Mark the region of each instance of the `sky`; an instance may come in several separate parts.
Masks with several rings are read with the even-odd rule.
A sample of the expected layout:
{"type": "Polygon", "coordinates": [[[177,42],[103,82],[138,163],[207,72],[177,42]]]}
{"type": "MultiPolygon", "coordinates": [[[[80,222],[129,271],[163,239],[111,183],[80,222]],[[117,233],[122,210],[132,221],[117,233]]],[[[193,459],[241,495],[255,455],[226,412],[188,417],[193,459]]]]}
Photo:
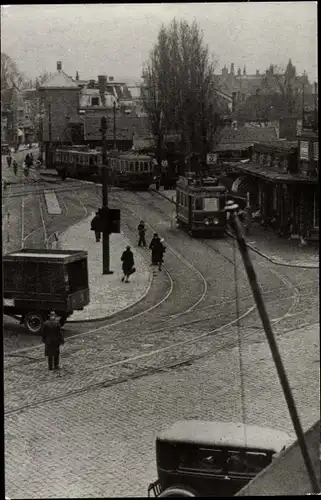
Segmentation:
{"type": "Polygon", "coordinates": [[[29,78],[34,78],[46,71],[52,72],[56,70],[56,61],[62,61],[63,71],[74,77],[78,69],[81,79],[97,78],[100,74],[112,76],[117,80],[139,80],[144,62],[157,38],[157,34],[162,23],[169,24],[174,17],[191,22],[195,19],[204,33],[204,40],[217,62],[217,74],[225,64],[229,69],[232,62],[236,68],[246,65],[247,73],[254,74],[257,68],[262,73],[273,63],[285,68],[290,57],[299,74],[307,71],[311,83],[317,79],[317,2],[244,2],[212,3],[82,4],[9,5],[1,7],[1,51],[9,55],[29,78]]]}

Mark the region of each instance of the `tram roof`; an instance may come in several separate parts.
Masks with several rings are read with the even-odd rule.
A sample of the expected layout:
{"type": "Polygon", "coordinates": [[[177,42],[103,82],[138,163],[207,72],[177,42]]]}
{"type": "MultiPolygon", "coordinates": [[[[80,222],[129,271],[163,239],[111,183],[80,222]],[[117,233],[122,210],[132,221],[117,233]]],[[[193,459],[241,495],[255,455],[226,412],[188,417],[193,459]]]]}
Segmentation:
{"type": "Polygon", "coordinates": [[[119,159],[134,161],[148,161],[152,159],[153,158],[149,155],[138,154],[134,154],[128,153],[130,154],[122,153],[119,155],[119,159]]]}
{"type": "Polygon", "coordinates": [[[92,154],[90,155],[97,154],[97,155],[100,154],[101,156],[101,151],[93,150],[87,150],[83,151],[79,149],[57,149],[56,152],[68,153],[79,154],[92,154]]]}

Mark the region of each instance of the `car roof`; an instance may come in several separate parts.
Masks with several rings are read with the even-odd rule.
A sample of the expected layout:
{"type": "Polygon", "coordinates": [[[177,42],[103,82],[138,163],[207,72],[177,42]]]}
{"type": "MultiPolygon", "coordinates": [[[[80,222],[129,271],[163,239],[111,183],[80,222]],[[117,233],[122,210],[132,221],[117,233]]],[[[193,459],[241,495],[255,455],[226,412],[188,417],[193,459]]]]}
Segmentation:
{"type": "Polygon", "coordinates": [[[293,440],[288,434],[282,431],[265,427],[254,425],[246,425],[242,423],[213,421],[189,420],[185,420],[176,422],[171,426],[158,434],[157,439],[161,441],[181,442],[202,445],[216,445],[256,449],[267,450],[278,452],[285,446],[289,445],[293,440]]]}

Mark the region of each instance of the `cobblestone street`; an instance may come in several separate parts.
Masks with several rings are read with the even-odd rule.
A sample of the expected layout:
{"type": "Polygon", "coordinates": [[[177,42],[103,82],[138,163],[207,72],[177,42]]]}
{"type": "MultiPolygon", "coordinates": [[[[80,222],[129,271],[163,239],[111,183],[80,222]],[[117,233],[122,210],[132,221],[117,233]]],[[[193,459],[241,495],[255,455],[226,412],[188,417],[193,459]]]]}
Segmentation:
{"type": "MultiPolygon", "coordinates": [[[[146,496],[148,483],[156,478],[154,433],[176,420],[185,418],[233,420],[243,420],[243,407],[240,395],[240,383],[245,385],[245,421],[293,432],[288,412],[266,341],[245,346],[241,351],[243,366],[243,375],[241,379],[239,368],[240,353],[237,347],[223,351],[189,367],[184,367],[124,383],[109,388],[94,390],[5,416],[6,460],[6,494],[13,498],[25,498],[146,496]]],[[[303,425],[305,430],[320,417],[319,394],[319,329],[317,325],[286,334],[278,342],[303,425]]]]}

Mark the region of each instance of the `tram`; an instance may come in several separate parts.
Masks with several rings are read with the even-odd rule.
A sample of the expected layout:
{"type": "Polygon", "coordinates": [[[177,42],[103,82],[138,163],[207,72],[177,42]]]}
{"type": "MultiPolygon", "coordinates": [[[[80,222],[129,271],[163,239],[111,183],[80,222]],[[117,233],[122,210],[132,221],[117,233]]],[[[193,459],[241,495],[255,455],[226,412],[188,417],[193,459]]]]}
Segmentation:
{"type": "MultiPolygon", "coordinates": [[[[110,174],[110,183],[116,186],[131,189],[148,189],[153,179],[154,166],[150,155],[137,154],[133,152],[107,151],[107,162],[110,174]]],[[[54,165],[59,175],[64,179],[67,177],[91,180],[97,180],[101,181],[103,172],[102,151],[97,149],[93,150],[86,146],[74,146],[68,150],[68,148],[56,149],[54,153],[54,165]]]]}
{"type": "Polygon", "coordinates": [[[219,184],[218,179],[211,177],[197,177],[191,173],[187,176],[180,176],[176,186],[176,204],[177,222],[179,227],[186,230],[193,237],[198,235],[209,236],[224,236],[226,225],[226,213],[224,210],[226,200],[227,188],[219,184]]]}
{"type": "Polygon", "coordinates": [[[111,171],[114,185],[128,189],[147,190],[153,181],[154,171],[154,167],[151,156],[137,153],[131,152],[112,152],[107,154],[108,161],[108,165],[111,171]]]}
{"type": "Polygon", "coordinates": [[[101,151],[95,150],[91,150],[86,146],[74,146],[70,149],[64,148],[55,150],[53,156],[54,165],[58,173],[63,179],[67,177],[76,178],[94,178],[101,175],[102,163],[102,155],[101,151]]]}

